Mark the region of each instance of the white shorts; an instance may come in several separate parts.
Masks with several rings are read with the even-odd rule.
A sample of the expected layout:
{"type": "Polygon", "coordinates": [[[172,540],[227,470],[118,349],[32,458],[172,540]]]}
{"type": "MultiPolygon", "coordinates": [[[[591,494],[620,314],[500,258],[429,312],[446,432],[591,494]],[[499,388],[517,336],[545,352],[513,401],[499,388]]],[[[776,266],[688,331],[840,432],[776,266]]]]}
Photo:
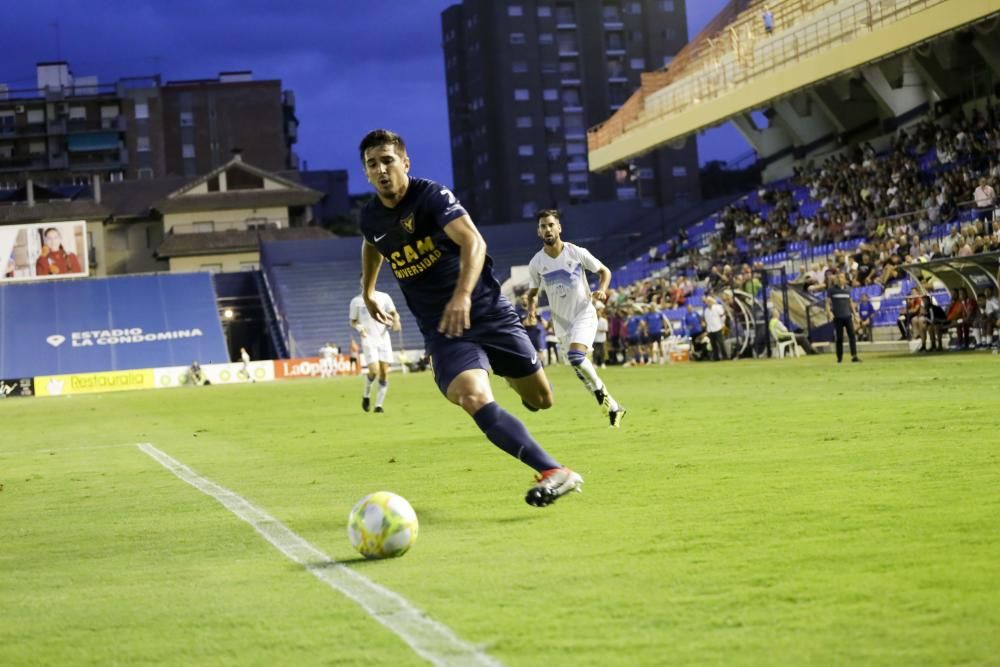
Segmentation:
{"type": "Polygon", "coordinates": [[[374,338],[367,336],[361,339],[361,343],[363,359],[363,365],[368,366],[374,363],[382,362],[388,364],[392,364],[392,352],[390,336],[386,334],[378,338],[374,338]]]}
{"type": "Polygon", "coordinates": [[[567,351],[570,344],[575,343],[583,345],[588,349],[592,348],[598,325],[598,317],[594,308],[588,308],[578,315],[571,324],[569,330],[563,330],[558,321],[554,319],[554,326],[561,345],[567,351]]]}

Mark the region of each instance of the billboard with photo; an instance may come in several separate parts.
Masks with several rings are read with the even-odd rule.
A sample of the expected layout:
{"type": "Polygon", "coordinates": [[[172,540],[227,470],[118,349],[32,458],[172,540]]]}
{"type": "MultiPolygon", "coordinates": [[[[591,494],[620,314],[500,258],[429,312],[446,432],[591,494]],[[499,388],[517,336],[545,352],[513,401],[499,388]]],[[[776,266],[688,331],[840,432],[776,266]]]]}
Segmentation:
{"type": "Polygon", "coordinates": [[[0,283],[31,281],[75,277],[86,277],[89,273],[89,252],[85,220],[0,226],[0,283]]]}

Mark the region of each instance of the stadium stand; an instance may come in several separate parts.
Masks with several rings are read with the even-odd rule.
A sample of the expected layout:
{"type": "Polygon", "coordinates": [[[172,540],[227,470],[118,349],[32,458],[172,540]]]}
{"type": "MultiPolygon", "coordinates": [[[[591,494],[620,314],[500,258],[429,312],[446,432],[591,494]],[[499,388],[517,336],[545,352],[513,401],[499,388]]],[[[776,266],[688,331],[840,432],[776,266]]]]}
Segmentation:
{"type": "Polygon", "coordinates": [[[951,291],[962,286],[975,293],[998,286],[995,254],[1000,248],[996,190],[1000,182],[1000,112],[994,97],[1000,58],[996,45],[997,5],[953,0],[898,0],[891,2],[796,0],[774,4],[755,0],[733,0],[665,69],[644,75],[642,88],[607,121],[588,133],[591,168],[611,169],[634,156],[724,121],[731,121],[753,147],[766,184],[688,228],[676,238],[662,238],[651,258],[637,253],[616,272],[618,300],[662,307],[677,324],[684,299],[700,304],[701,292],[739,290],[756,281],[770,282],[773,305],[783,310],[787,320],[824,338],[824,285],[830,271],[847,271],[857,300],[864,294],[875,307],[875,338],[897,337],[895,322],[913,285],[947,308],[951,291]],[[760,20],[763,9],[773,9],[772,30],[760,20]]]}

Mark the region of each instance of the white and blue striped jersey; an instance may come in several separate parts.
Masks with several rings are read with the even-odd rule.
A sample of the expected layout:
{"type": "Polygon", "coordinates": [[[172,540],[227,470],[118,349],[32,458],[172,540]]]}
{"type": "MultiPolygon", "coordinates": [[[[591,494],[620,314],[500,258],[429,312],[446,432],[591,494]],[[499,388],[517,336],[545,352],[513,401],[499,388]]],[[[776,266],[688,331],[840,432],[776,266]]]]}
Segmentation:
{"type": "Polygon", "coordinates": [[[550,311],[557,325],[564,330],[569,330],[574,322],[583,315],[595,311],[591,298],[591,292],[586,272],[596,272],[604,265],[587,250],[571,243],[564,242],[562,252],[555,258],[548,256],[543,248],[529,262],[529,277],[530,287],[545,291],[548,296],[550,311]]]}

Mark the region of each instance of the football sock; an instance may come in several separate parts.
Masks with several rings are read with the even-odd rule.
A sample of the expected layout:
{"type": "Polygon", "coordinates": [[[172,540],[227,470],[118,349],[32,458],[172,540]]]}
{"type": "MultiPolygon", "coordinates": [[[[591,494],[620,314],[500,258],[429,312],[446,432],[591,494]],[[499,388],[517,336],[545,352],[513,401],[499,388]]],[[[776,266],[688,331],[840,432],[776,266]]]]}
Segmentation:
{"type": "Polygon", "coordinates": [[[567,356],[572,367],[577,376],[591,392],[599,391],[603,386],[592,365],[586,357],[586,353],[574,350],[570,350],[567,356]]]}
{"type": "Polygon", "coordinates": [[[607,398],[609,410],[614,411],[618,410],[619,406],[597,374],[592,363],[583,352],[571,351],[568,356],[575,372],[579,378],[585,385],[597,398],[599,404],[603,404],[605,397],[607,398]]]}
{"type": "Polygon", "coordinates": [[[384,401],[387,392],[388,386],[387,380],[380,380],[378,389],[376,395],[375,407],[381,407],[384,401]]]}
{"type": "Polygon", "coordinates": [[[473,416],[473,420],[491,442],[499,448],[539,472],[550,469],[561,467],[532,437],[525,426],[519,420],[499,406],[496,402],[491,402],[478,410],[473,416]]]}
{"type": "Polygon", "coordinates": [[[365,398],[369,398],[371,393],[372,386],[375,380],[375,376],[369,376],[365,375],[365,386],[363,396],[365,398]]]}

